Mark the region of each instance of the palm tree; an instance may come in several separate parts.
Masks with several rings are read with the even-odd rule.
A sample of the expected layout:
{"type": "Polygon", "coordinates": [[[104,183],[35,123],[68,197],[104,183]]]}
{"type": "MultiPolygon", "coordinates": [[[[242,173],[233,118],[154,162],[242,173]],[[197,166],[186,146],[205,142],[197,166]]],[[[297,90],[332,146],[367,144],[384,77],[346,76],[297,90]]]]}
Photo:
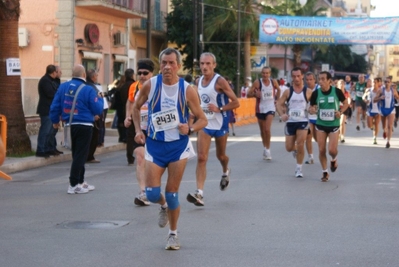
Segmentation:
{"type": "MultiPolygon", "coordinates": [[[[295,10],[295,15],[298,16],[305,16],[309,17],[324,16],[325,13],[327,9],[323,7],[315,8],[316,5],[318,0],[307,0],[307,2],[301,9],[300,5],[299,8],[295,10]]],[[[299,67],[301,64],[301,57],[303,50],[311,45],[308,45],[294,44],[292,48],[292,50],[294,54],[294,60],[295,58],[294,65],[295,67],[299,67]]],[[[316,46],[312,45],[312,48],[316,46]]]]}
{"type": "MultiPolygon", "coordinates": [[[[279,1],[274,0],[274,5],[262,6],[262,12],[268,14],[282,15],[289,16],[306,16],[310,17],[319,16],[324,16],[324,13],[327,9],[323,7],[315,8],[318,0],[308,0],[304,6],[301,6],[298,0],[277,0],[279,1]]],[[[291,47],[294,54],[294,65],[298,67],[301,65],[301,55],[305,48],[310,46],[316,49],[319,47],[316,45],[309,45],[295,44],[291,47]]],[[[286,57],[287,45],[285,45],[285,59],[286,57]]],[[[284,63],[286,64],[286,59],[284,63]]],[[[286,72],[286,66],[285,69],[286,72]]]]}
{"type": "MultiPolygon", "coordinates": [[[[20,76],[7,76],[6,67],[5,62],[0,62],[0,91],[1,95],[0,114],[5,115],[8,121],[7,146],[7,152],[14,154],[20,154],[32,151],[31,150],[31,143],[26,131],[26,124],[22,105],[21,86],[20,76]]],[[[15,58],[19,58],[18,29],[18,22],[20,14],[20,0],[0,0],[0,59],[15,58]]]]}
{"type": "MultiPolygon", "coordinates": [[[[204,34],[206,39],[210,40],[214,34],[221,30],[226,31],[237,37],[238,27],[237,28],[238,15],[237,10],[240,10],[241,21],[240,26],[240,34],[243,38],[244,48],[243,52],[244,56],[244,73],[245,77],[251,77],[251,71],[250,50],[251,42],[257,37],[259,25],[258,18],[258,4],[256,0],[240,0],[240,7],[237,6],[238,2],[235,0],[226,0],[224,1],[217,1],[217,4],[220,10],[219,14],[209,18],[205,16],[204,23],[204,34]]],[[[213,6],[215,2],[214,0],[207,0],[206,2],[213,6]]]]}

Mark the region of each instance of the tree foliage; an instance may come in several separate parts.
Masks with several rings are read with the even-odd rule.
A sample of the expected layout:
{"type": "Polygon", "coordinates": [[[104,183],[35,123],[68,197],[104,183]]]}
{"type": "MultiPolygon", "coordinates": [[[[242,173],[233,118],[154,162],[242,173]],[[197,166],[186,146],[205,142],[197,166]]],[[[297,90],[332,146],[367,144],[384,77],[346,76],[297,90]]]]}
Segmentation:
{"type": "MultiPolygon", "coordinates": [[[[166,19],[168,30],[168,41],[176,44],[176,48],[181,52],[184,57],[183,62],[184,69],[189,70],[193,70],[193,52],[194,48],[193,39],[193,1],[189,0],[172,0],[173,11],[169,13],[166,19]]],[[[237,35],[232,33],[228,30],[221,28],[215,26],[214,34],[212,34],[212,38],[206,38],[203,48],[204,51],[213,53],[217,58],[217,67],[216,71],[228,77],[233,80],[236,74],[237,35]]],[[[217,6],[211,5],[204,5],[204,18],[215,17],[219,16],[228,6],[229,1],[225,0],[217,1],[217,6]]],[[[196,44],[200,49],[200,43],[196,44]]],[[[215,1],[207,1],[211,3],[215,1]]],[[[205,35],[210,34],[205,32],[205,35]]]]}

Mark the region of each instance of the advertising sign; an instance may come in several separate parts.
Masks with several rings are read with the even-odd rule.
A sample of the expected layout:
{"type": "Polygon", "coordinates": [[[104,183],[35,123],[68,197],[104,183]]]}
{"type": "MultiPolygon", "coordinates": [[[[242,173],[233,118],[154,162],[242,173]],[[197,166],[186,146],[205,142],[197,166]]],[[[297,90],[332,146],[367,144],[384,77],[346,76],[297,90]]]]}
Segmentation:
{"type": "Polygon", "coordinates": [[[260,43],[287,44],[333,44],[337,45],[344,44],[399,44],[399,38],[398,34],[399,26],[399,17],[375,18],[353,18],[341,17],[337,18],[325,17],[303,17],[266,15],[262,14],[259,21],[260,25],[259,36],[260,43]]]}

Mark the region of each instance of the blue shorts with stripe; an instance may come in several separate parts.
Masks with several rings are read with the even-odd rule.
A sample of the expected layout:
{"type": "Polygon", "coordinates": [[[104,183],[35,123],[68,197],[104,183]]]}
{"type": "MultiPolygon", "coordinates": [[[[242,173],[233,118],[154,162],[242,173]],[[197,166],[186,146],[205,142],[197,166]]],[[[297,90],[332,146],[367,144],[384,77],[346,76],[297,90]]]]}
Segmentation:
{"type": "Polygon", "coordinates": [[[159,166],[163,168],[167,167],[169,163],[174,162],[191,157],[195,154],[192,144],[188,137],[184,138],[178,140],[169,142],[159,141],[149,138],[146,139],[145,150],[145,158],[146,160],[154,163],[159,166]]]}

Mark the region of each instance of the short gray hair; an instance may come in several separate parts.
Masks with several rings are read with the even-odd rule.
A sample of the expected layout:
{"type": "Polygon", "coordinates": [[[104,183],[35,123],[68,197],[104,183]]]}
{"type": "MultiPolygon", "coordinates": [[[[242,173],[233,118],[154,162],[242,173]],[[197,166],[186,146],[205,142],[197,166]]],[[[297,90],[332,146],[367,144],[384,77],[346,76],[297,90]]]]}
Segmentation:
{"type": "Polygon", "coordinates": [[[308,72],[306,72],[305,77],[309,76],[313,76],[313,77],[316,81],[316,77],[314,73],[310,71],[308,72]]]}
{"type": "Polygon", "coordinates": [[[181,65],[182,63],[182,57],[179,51],[175,49],[171,48],[167,48],[165,49],[160,53],[159,58],[159,63],[163,62],[162,61],[162,57],[165,55],[175,54],[176,56],[176,58],[177,64],[181,65]]]}
{"type": "Polygon", "coordinates": [[[201,54],[200,58],[204,57],[205,56],[209,56],[213,58],[214,63],[218,62],[216,61],[216,57],[213,53],[209,52],[205,52],[201,54]]]}

